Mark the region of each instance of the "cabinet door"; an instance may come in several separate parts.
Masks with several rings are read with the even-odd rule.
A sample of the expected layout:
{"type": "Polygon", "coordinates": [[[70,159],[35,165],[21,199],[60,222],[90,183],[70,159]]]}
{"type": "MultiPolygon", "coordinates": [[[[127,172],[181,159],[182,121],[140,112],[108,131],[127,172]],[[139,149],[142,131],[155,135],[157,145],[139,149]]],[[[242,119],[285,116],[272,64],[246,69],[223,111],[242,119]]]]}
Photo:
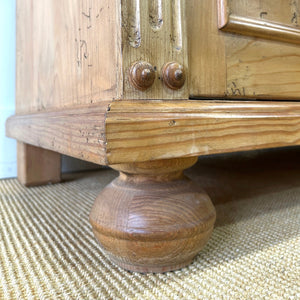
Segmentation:
{"type": "Polygon", "coordinates": [[[196,0],[188,1],[189,52],[190,80],[190,96],[195,97],[250,98],[265,99],[281,99],[296,100],[300,98],[300,29],[299,25],[300,19],[299,14],[300,0],[196,0]]]}

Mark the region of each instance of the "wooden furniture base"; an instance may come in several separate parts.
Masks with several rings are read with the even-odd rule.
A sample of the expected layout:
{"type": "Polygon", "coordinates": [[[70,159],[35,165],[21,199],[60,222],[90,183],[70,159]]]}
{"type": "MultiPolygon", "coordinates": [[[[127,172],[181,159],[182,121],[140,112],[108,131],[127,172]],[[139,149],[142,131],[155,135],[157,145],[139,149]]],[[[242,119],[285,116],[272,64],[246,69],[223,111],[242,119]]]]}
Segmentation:
{"type": "Polygon", "coordinates": [[[258,149],[300,145],[300,79],[300,31],[298,25],[300,1],[268,0],[175,0],[171,1],[151,0],[112,0],[45,1],[17,0],[16,73],[16,115],[9,118],[6,124],[6,134],[22,143],[19,152],[19,179],[26,185],[54,182],[59,178],[59,155],[50,150],[101,165],[108,165],[120,171],[120,177],[105,188],[97,199],[91,214],[91,220],[96,236],[114,261],[127,269],[145,272],[173,270],[187,264],[203,246],[211,232],[215,217],[214,209],[206,194],[182,175],[182,170],[195,163],[195,156],[258,149]]]}
{"type": "Polygon", "coordinates": [[[17,154],[18,180],[26,186],[33,186],[51,183],[55,183],[60,182],[61,178],[61,156],[59,153],[49,150],[27,144],[26,143],[18,142],[17,145],[17,154]]]}
{"type": "MultiPolygon", "coordinates": [[[[76,108],[68,108],[24,114],[18,114],[8,119],[6,125],[7,135],[25,143],[44,148],[99,164],[111,166],[121,172],[120,177],[103,190],[96,202],[91,215],[91,220],[95,233],[101,244],[115,262],[128,269],[144,272],[149,271],[165,271],[178,268],[188,263],[204,244],[210,233],[214,217],[213,209],[205,194],[182,176],[182,170],[192,165],[197,159],[181,157],[195,157],[199,155],[296,145],[300,145],[300,102],[234,101],[192,100],[170,101],[121,100],[110,103],[106,102],[102,106],[94,105],[76,108]]],[[[51,162],[44,169],[50,168],[51,162]]]]}
{"type": "Polygon", "coordinates": [[[188,168],[196,162],[197,158],[193,157],[154,161],[152,162],[115,165],[111,166],[120,171],[120,176],[117,178],[102,191],[96,200],[90,215],[90,220],[95,235],[114,263],[128,270],[142,272],[163,272],[177,269],[189,264],[199,251],[204,246],[211,234],[215,220],[215,210],[207,194],[198,186],[183,175],[183,169],[188,168]]]}

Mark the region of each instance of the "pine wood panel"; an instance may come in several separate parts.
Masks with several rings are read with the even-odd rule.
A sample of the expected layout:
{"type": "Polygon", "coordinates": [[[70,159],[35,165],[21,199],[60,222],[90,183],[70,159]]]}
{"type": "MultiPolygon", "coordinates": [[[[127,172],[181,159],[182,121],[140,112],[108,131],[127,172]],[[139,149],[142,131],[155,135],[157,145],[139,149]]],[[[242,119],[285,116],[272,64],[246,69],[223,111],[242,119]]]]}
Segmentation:
{"type": "Polygon", "coordinates": [[[108,102],[104,106],[102,101],[102,106],[90,106],[82,108],[58,110],[21,115],[17,115],[9,118],[6,124],[6,132],[7,136],[12,137],[18,140],[38,147],[47,149],[84,160],[104,165],[107,165],[106,156],[105,125],[105,116],[108,106],[108,102]]]}
{"type": "MultiPolygon", "coordinates": [[[[16,86],[17,112],[31,112],[44,109],[55,108],[94,103],[99,103],[103,100],[124,98],[133,99],[186,99],[189,95],[193,97],[203,96],[207,97],[299,99],[300,83],[297,75],[300,70],[299,46],[286,43],[225,33],[218,30],[217,1],[204,0],[200,1],[193,0],[189,1],[177,0],[173,2],[128,0],[123,2],[119,1],[78,1],[17,0],[17,75],[16,86]],[[153,87],[145,91],[137,91],[130,84],[128,78],[128,70],[131,64],[139,60],[149,61],[156,69],[156,78],[153,87]],[[161,79],[161,69],[164,63],[175,60],[184,65],[189,80],[182,89],[175,91],[166,88],[161,79]],[[189,64],[187,58],[187,39],[189,48],[189,64]],[[138,45],[132,45],[136,37],[138,45]],[[185,25],[186,21],[188,26],[187,31],[185,25]],[[189,94],[187,88],[190,83],[189,94]]],[[[298,0],[287,3],[282,0],[271,1],[269,0],[257,1],[232,0],[228,2],[229,16],[233,14],[243,17],[253,18],[259,16],[261,20],[272,21],[298,29],[298,0]]],[[[262,25],[261,32],[265,31],[262,25]]],[[[268,36],[267,26],[265,32],[268,36]]],[[[218,0],[222,3],[227,1],[218,0]]]]}
{"type": "Polygon", "coordinates": [[[51,1],[45,0],[17,0],[17,41],[16,104],[17,112],[31,112],[44,109],[66,107],[81,104],[99,103],[103,99],[119,98],[122,90],[121,79],[121,71],[120,50],[118,46],[120,39],[121,29],[120,18],[118,18],[119,1],[100,0],[102,1],[66,0],[62,1],[56,0],[51,1]]]}
{"type": "Polygon", "coordinates": [[[227,14],[221,14],[221,23],[225,23],[232,18],[237,18],[234,29],[239,28],[238,35],[227,32],[217,31],[218,25],[217,13],[210,13],[208,18],[204,12],[211,12],[217,9],[216,1],[204,0],[196,2],[196,6],[191,4],[188,8],[189,14],[189,62],[190,66],[198,66],[190,68],[190,95],[196,97],[203,96],[208,97],[210,93],[215,96],[227,98],[289,99],[298,100],[300,96],[300,80],[298,74],[300,70],[300,45],[291,44],[298,40],[298,1],[292,1],[278,0],[274,1],[264,0],[258,1],[234,0],[228,1],[218,0],[224,7],[228,6],[227,14]],[[249,37],[249,28],[253,28],[253,24],[248,20],[254,20],[259,26],[260,37],[249,37]],[[280,37],[286,42],[266,40],[263,36],[270,38],[270,34],[275,39],[280,37]],[[202,27],[194,24],[200,14],[202,27]],[[241,23],[241,18],[247,18],[248,27],[241,23]],[[270,29],[270,20],[279,26],[270,29]],[[291,28],[289,33],[282,31],[283,26],[291,28]],[[204,50],[209,48],[213,55],[208,51],[204,50]],[[210,62],[215,58],[217,62],[210,62]],[[223,82],[220,78],[225,80],[225,87],[223,82]],[[199,64],[206,61],[209,63],[199,64]],[[198,30],[202,30],[200,35],[198,30]],[[198,42],[193,41],[198,38],[198,42]],[[215,37],[210,39],[206,37],[215,37]]]}
{"type": "Polygon", "coordinates": [[[167,1],[155,0],[144,1],[134,0],[103,0],[99,1],[91,0],[87,1],[83,0],[47,1],[17,0],[17,47],[16,104],[18,113],[32,112],[41,110],[99,103],[103,100],[121,99],[125,98],[134,99],[187,99],[189,95],[188,84],[188,79],[182,88],[175,91],[166,87],[162,79],[162,69],[165,63],[175,61],[181,64],[188,73],[187,46],[187,41],[184,0],[167,1]],[[137,61],[147,61],[154,67],[156,79],[152,87],[145,91],[138,91],[129,82],[129,67],[137,61]],[[133,39],[137,39],[136,45],[133,39]]]}
{"type": "Polygon", "coordinates": [[[223,33],[219,31],[216,23],[217,17],[217,1],[204,0],[200,1],[196,0],[190,0],[186,2],[187,8],[188,45],[189,55],[190,96],[224,97],[226,89],[226,72],[225,47],[223,33]]]}
{"type": "Polygon", "coordinates": [[[253,39],[238,39],[231,36],[227,38],[226,45],[227,71],[227,92],[228,97],[247,97],[269,99],[293,99],[298,100],[300,97],[300,80],[299,76],[300,68],[300,46],[282,44],[278,46],[275,42],[265,41],[260,41],[253,39]]]}
{"type": "Polygon", "coordinates": [[[292,26],[296,27],[299,21],[299,15],[300,1],[298,0],[289,1],[283,0],[225,0],[219,0],[217,1],[227,2],[228,10],[230,15],[236,15],[249,18],[257,19],[261,19],[277,23],[281,23],[288,26],[292,26]]]}

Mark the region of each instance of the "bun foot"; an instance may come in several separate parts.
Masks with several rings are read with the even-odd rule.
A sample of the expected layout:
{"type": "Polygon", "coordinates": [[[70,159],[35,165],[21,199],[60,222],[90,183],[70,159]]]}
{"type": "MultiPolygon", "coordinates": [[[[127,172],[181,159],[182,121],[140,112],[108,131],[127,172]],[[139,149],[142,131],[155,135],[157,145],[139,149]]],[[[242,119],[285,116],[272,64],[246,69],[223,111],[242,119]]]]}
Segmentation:
{"type": "Polygon", "coordinates": [[[113,262],[127,270],[141,272],[165,272],[181,268],[189,264],[195,256],[203,247],[211,235],[216,216],[214,208],[207,194],[189,179],[183,175],[183,170],[194,164],[198,158],[181,158],[177,159],[164,160],[126,165],[117,165],[111,166],[120,171],[120,176],[104,188],[96,200],[90,215],[90,220],[96,237],[113,262]]]}

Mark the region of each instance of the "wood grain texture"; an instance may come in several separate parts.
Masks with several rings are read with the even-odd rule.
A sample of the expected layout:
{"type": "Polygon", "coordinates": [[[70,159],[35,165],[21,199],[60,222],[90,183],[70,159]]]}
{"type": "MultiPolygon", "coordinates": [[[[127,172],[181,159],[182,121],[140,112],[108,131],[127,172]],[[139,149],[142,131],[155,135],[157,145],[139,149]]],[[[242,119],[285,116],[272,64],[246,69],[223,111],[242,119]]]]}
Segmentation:
{"type": "Polygon", "coordinates": [[[182,65],[187,73],[188,71],[187,33],[185,23],[186,25],[185,1],[181,0],[168,1],[152,0],[124,0],[122,3],[122,20],[123,24],[122,31],[122,47],[124,83],[124,99],[188,99],[189,95],[188,80],[181,89],[175,91],[167,87],[164,84],[162,79],[161,70],[165,63],[175,61],[182,65]],[[143,91],[139,91],[130,84],[129,75],[130,66],[137,61],[145,61],[151,64],[156,71],[156,79],[151,88],[143,91]]]}
{"type": "Polygon", "coordinates": [[[286,1],[278,0],[251,1],[249,6],[249,1],[218,0],[219,3],[218,22],[219,29],[227,32],[231,32],[246,35],[297,44],[300,44],[300,30],[297,25],[298,23],[298,8],[299,2],[295,1],[288,3],[286,1]]]}
{"type": "Polygon", "coordinates": [[[259,30],[261,36],[266,35],[272,39],[277,38],[286,39],[285,43],[267,40],[259,38],[244,37],[237,35],[228,35],[225,40],[226,48],[227,74],[227,87],[226,94],[230,97],[241,97],[271,99],[293,99],[298,100],[300,93],[300,80],[297,78],[300,70],[300,49],[298,45],[288,44],[287,35],[292,39],[299,40],[298,34],[299,30],[297,23],[299,13],[298,9],[299,1],[269,0],[257,1],[233,0],[228,2],[229,8],[229,20],[231,15],[256,20],[261,23],[259,30]],[[277,33],[273,32],[276,29],[270,27],[270,22],[275,23],[279,26],[288,26],[290,29],[289,34],[277,28],[277,33]]]}
{"type": "MultiPolygon", "coordinates": [[[[217,1],[205,0],[201,1],[187,1],[188,21],[188,34],[190,74],[190,96],[195,97],[216,97],[233,98],[275,99],[298,100],[300,93],[300,82],[298,74],[300,70],[300,50],[299,45],[286,42],[268,40],[261,38],[218,31],[218,15],[217,1]]],[[[227,14],[220,14],[219,19],[223,24],[228,23],[230,19],[238,21],[249,19],[254,20],[250,25],[260,25],[259,30],[262,35],[271,35],[275,38],[274,31],[269,25],[277,23],[277,35],[286,36],[280,28],[287,25],[291,35],[298,40],[297,35],[298,29],[299,1],[275,0],[255,0],[251,1],[241,0],[228,1],[228,9],[227,14]]],[[[226,7],[225,1],[219,0],[219,6],[223,12],[226,7]]],[[[244,33],[247,34],[247,30],[243,27],[244,33]]]]}
{"type": "Polygon", "coordinates": [[[79,109],[70,109],[15,116],[8,119],[6,127],[7,135],[20,141],[103,165],[149,161],[170,158],[211,154],[218,153],[296,145],[300,145],[300,103],[294,102],[232,101],[137,101],[124,101],[114,101],[110,106],[91,106],[79,109]]]}
{"type": "Polygon", "coordinates": [[[186,2],[187,10],[187,24],[189,63],[189,71],[188,73],[190,85],[190,96],[195,97],[199,96],[216,97],[224,97],[226,89],[226,64],[225,43],[223,33],[218,30],[217,21],[217,1],[205,0],[200,1],[196,0],[190,0],[186,2]]]}
{"type": "Polygon", "coordinates": [[[27,113],[56,108],[64,108],[97,103],[108,100],[127,98],[132,99],[171,99],[176,98],[187,99],[189,95],[188,80],[181,89],[174,91],[165,86],[160,75],[162,66],[169,61],[176,61],[184,66],[188,71],[187,50],[187,39],[185,23],[185,6],[183,0],[169,1],[110,0],[96,1],[92,0],[88,1],[82,0],[75,1],[67,0],[62,2],[58,0],[49,1],[17,0],[17,36],[16,105],[18,113],[27,113]],[[147,61],[155,67],[156,73],[156,79],[153,86],[146,91],[137,91],[130,83],[128,77],[128,70],[133,63],[141,60],[147,61]],[[134,40],[138,39],[137,45],[134,40]]]}
{"type": "Polygon", "coordinates": [[[107,164],[106,157],[105,126],[105,117],[108,107],[109,102],[102,102],[102,106],[91,106],[74,109],[55,110],[51,111],[22,115],[17,115],[8,119],[6,125],[6,132],[7,136],[12,137],[20,141],[57,152],[88,161],[104,165],[107,164]]]}
{"type": "MultiPolygon", "coordinates": [[[[297,78],[300,68],[300,49],[296,45],[225,33],[218,30],[218,13],[217,2],[208,0],[198,1],[194,0],[188,1],[179,0],[171,1],[150,0],[146,1],[131,0],[121,1],[87,1],[79,0],[74,4],[71,0],[61,1],[50,1],[17,0],[17,59],[16,102],[17,112],[23,113],[56,108],[64,108],[90,104],[113,99],[186,99],[199,96],[212,97],[276,99],[299,99],[300,82],[297,78]],[[130,65],[141,60],[149,62],[156,70],[156,78],[152,87],[144,91],[138,91],[130,83],[128,76],[130,65]],[[171,61],[176,61],[183,65],[188,79],[182,88],[176,91],[168,88],[163,82],[161,72],[163,65],[171,61]]],[[[259,22],[285,24],[297,31],[298,14],[297,1],[293,1],[287,4],[282,0],[269,0],[255,1],[231,0],[228,5],[234,14],[243,18],[255,19],[259,16],[259,22]]],[[[261,32],[268,34],[267,26],[260,25],[261,32]]]]}
{"type": "Polygon", "coordinates": [[[228,37],[226,44],[227,72],[227,88],[226,93],[227,97],[236,98],[249,98],[299,100],[300,96],[300,80],[298,75],[300,71],[300,48],[296,46],[283,44],[277,46],[275,45],[272,46],[270,41],[263,41],[244,39],[237,39],[233,37],[228,37]]]}
{"type": "Polygon", "coordinates": [[[216,0],[224,3],[223,7],[225,8],[227,6],[228,15],[233,15],[237,16],[246,17],[253,19],[265,20],[267,22],[272,22],[285,25],[294,27],[295,29],[298,27],[299,15],[299,8],[300,0],[285,1],[287,0],[231,0],[216,0]]]}
{"type": "Polygon", "coordinates": [[[121,25],[119,1],[104,0],[100,1],[68,0],[61,1],[57,0],[50,1],[46,0],[18,0],[17,4],[16,77],[16,108],[19,113],[32,112],[51,108],[59,108],[85,104],[99,103],[104,99],[120,98],[122,93],[122,78],[120,44],[121,25]]]}
{"type": "Polygon", "coordinates": [[[178,159],[164,160],[139,164],[117,165],[111,166],[121,171],[120,176],[104,189],[97,198],[90,214],[90,220],[95,235],[103,248],[114,262],[122,267],[132,271],[145,272],[164,272],[180,268],[188,264],[206,243],[212,231],[215,220],[215,210],[209,198],[204,191],[188,179],[183,176],[182,170],[194,164],[198,158],[182,158],[178,159]]]}
{"type": "Polygon", "coordinates": [[[17,165],[18,179],[23,185],[28,186],[32,186],[51,183],[56,183],[60,182],[61,178],[61,156],[59,153],[51,151],[30,145],[19,142],[17,144],[17,165]]]}
{"type": "Polygon", "coordinates": [[[166,101],[148,102],[144,101],[138,102],[123,101],[113,103],[107,115],[106,125],[107,159],[110,164],[129,162],[135,162],[186,156],[204,155],[208,154],[285,146],[300,144],[300,103],[276,102],[208,101],[166,101]]]}
{"type": "Polygon", "coordinates": [[[235,16],[230,16],[227,23],[223,25],[219,25],[219,29],[222,29],[223,31],[258,37],[277,41],[281,41],[296,44],[300,44],[300,29],[295,28],[291,26],[287,26],[280,24],[263,20],[258,20],[245,17],[235,16]]]}

